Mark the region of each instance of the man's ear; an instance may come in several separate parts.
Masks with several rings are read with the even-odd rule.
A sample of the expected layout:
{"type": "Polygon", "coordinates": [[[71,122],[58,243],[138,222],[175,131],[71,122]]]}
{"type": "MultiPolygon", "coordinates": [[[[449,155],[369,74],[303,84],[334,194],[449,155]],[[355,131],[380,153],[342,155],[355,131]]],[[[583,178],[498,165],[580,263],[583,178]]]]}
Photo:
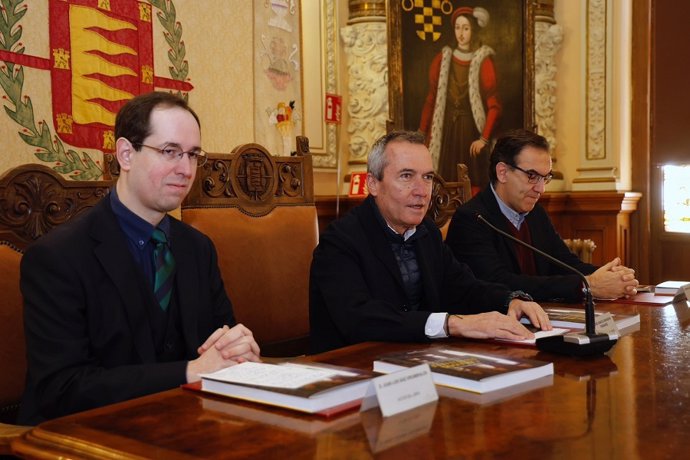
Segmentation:
{"type": "Polygon", "coordinates": [[[496,175],[499,183],[505,183],[507,180],[507,174],[509,167],[506,163],[500,162],[498,162],[495,168],[496,168],[496,175]]]}
{"type": "Polygon", "coordinates": [[[367,173],[366,183],[369,194],[373,196],[377,196],[378,192],[378,188],[379,180],[374,177],[371,173],[367,173]]]}
{"type": "Polygon", "coordinates": [[[131,170],[132,156],[136,151],[130,141],[125,138],[121,137],[116,140],[116,150],[115,154],[119,164],[121,170],[127,171],[131,170]]]}

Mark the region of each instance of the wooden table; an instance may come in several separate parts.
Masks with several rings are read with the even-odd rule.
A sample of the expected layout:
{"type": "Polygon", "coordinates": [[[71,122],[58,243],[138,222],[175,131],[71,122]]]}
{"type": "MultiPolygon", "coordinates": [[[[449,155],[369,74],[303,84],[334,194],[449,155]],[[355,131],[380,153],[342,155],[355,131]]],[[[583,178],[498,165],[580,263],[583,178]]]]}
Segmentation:
{"type": "MultiPolygon", "coordinates": [[[[455,341],[456,345],[555,362],[555,377],[538,389],[521,389],[511,396],[511,389],[487,397],[458,392],[440,398],[439,403],[384,420],[377,411],[363,413],[351,412],[332,420],[177,389],[43,423],[12,444],[17,455],[36,458],[274,458],[345,459],[362,458],[422,459],[431,458],[595,458],[608,459],[687,458],[690,427],[690,322],[685,301],[682,305],[661,307],[612,304],[600,304],[598,309],[626,313],[640,312],[640,330],[621,338],[609,355],[592,359],[578,359],[541,353],[532,348],[508,346],[478,341],[455,341]]],[[[369,369],[375,356],[390,351],[425,347],[418,344],[365,343],[314,356],[315,360],[369,369]]]]}

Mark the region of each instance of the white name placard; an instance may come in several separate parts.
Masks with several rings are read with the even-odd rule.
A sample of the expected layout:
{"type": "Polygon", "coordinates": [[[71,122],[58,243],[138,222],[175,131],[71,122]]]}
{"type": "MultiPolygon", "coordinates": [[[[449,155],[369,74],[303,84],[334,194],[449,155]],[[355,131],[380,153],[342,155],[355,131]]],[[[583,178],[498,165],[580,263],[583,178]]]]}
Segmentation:
{"type": "Polygon", "coordinates": [[[361,408],[361,412],[379,405],[383,416],[388,417],[423,405],[438,400],[438,394],[434,385],[428,363],[374,378],[367,390],[361,408]]]}
{"type": "Polygon", "coordinates": [[[619,332],[615,322],[611,314],[609,312],[598,315],[595,320],[595,329],[596,333],[603,334],[608,334],[619,335],[619,332]]]}

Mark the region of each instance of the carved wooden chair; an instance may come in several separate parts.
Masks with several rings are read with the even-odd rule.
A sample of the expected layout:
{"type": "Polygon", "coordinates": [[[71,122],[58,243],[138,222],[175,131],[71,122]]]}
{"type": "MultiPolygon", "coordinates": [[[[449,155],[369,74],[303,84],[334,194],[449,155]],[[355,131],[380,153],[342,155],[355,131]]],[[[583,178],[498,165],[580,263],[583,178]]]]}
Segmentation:
{"type": "Polygon", "coordinates": [[[113,181],[77,181],[67,180],[48,167],[38,164],[26,164],[14,168],[6,172],[0,179],[0,240],[8,242],[22,251],[32,242],[56,226],[67,221],[84,210],[93,206],[108,193],[113,184],[113,181]]]}
{"type": "Polygon", "coordinates": [[[445,239],[450,221],[457,208],[472,197],[471,190],[471,183],[468,174],[468,167],[461,163],[457,165],[458,178],[458,182],[447,182],[440,176],[436,174],[434,180],[432,191],[432,196],[427,216],[431,218],[441,231],[444,239],[445,239]]]}
{"type": "Polygon", "coordinates": [[[592,263],[593,252],[596,248],[596,244],[590,239],[563,239],[564,242],[570,251],[577,255],[580,259],[582,261],[586,263],[592,263]]]}
{"type": "Polygon", "coordinates": [[[306,353],[309,333],[308,308],[309,270],[313,251],[318,242],[318,224],[313,192],[312,161],[307,138],[297,137],[297,156],[287,157],[274,157],[262,146],[255,144],[244,144],[234,149],[231,154],[211,154],[206,164],[199,170],[191,192],[183,203],[181,213],[183,221],[197,228],[212,239],[217,248],[220,269],[238,321],[251,328],[264,356],[288,356],[306,353]]]}
{"type": "Polygon", "coordinates": [[[0,455],[10,453],[9,442],[27,429],[10,424],[15,422],[24,386],[26,369],[22,298],[19,288],[19,270],[22,252],[32,242],[55,227],[95,204],[107,194],[113,182],[105,181],[68,181],[48,167],[36,164],[27,164],[11,169],[0,177],[0,410],[0,443],[0,455]]]}

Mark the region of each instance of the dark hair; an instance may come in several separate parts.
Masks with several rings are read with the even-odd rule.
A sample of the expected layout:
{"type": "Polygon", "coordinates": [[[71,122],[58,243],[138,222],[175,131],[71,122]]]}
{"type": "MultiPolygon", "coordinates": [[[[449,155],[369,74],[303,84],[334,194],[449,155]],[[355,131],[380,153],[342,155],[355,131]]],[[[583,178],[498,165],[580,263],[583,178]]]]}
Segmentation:
{"type": "Polygon", "coordinates": [[[367,164],[367,172],[373,175],[377,180],[383,180],[383,172],[388,163],[384,153],[387,145],[392,142],[397,141],[402,141],[414,144],[420,144],[425,145],[425,138],[423,133],[414,131],[393,131],[388,133],[376,140],[368,157],[367,164]]]}
{"type": "Polygon", "coordinates": [[[115,126],[115,139],[124,138],[128,139],[136,148],[140,148],[143,141],[151,134],[150,117],[153,110],[160,106],[167,107],[179,107],[191,113],[200,127],[200,122],[198,116],[189,106],[186,100],[179,96],[167,92],[157,91],[136,96],[127,102],[119,111],[116,117],[115,126]]]}
{"type": "Polygon", "coordinates": [[[542,136],[530,131],[523,129],[515,129],[507,132],[499,138],[498,138],[490,156],[489,175],[492,184],[495,184],[497,180],[496,169],[496,165],[500,162],[516,167],[515,158],[525,147],[533,147],[549,151],[549,145],[547,140],[542,136]]]}

